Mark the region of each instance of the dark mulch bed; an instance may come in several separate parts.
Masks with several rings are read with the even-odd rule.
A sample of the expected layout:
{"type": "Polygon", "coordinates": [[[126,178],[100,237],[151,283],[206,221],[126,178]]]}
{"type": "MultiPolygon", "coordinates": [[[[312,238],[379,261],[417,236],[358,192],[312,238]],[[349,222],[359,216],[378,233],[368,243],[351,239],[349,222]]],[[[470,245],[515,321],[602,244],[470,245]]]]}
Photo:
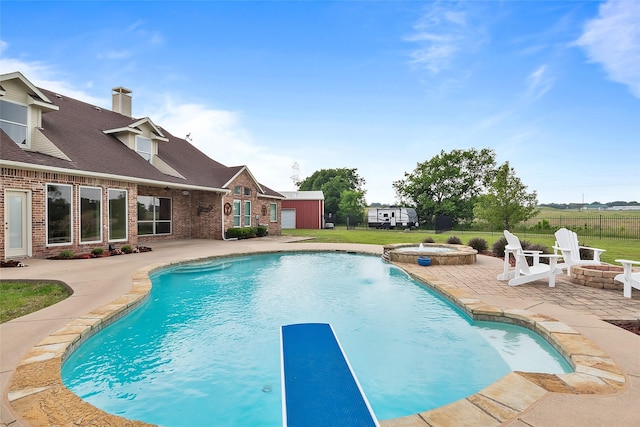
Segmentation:
{"type": "Polygon", "coordinates": [[[633,333],[637,335],[640,335],[640,320],[631,321],[633,320],[629,321],[607,321],[607,322],[626,330],[633,333]]]}

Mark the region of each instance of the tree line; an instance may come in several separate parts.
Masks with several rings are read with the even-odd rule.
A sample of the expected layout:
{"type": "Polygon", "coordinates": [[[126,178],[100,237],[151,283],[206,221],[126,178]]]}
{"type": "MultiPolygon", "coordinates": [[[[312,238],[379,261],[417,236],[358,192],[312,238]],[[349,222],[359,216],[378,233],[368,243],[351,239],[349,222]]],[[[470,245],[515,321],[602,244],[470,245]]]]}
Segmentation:
{"type": "MultiPolygon", "coordinates": [[[[529,192],[508,162],[498,165],[495,158],[494,150],[486,148],[480,150],[474,148],[465,150],[455,149],[448,152],[442,151],[431,159],[418,163],[413,172],[405,172],[404,177],[392,183],[397,196],[397,200],[401,205],[415,208],[421,222],[432,222],[435,216],[442,215],[451,217],[454,224],[467,221],[482,220],[496,227],[510,229],[513,225],[531,218],[537,214],[537,195],[535,191],[529,192]]],[[[325,198],[325,213],[335,214],[337,223],[345,223],[347,217],[363,220],[366,206],[365,197],[365,180],[359,176],[356,168],[340,168],[318,170],[297,185],[300,191],[322,190],[325,198]]]]}

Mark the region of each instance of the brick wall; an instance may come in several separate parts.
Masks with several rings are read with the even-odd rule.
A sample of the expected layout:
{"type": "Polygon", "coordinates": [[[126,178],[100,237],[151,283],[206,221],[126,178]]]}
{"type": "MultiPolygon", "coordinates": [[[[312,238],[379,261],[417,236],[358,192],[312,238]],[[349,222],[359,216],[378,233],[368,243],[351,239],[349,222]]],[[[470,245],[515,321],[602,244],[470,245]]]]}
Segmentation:
{"type": "MultiPolygon", "coordinates": [[[[269,235],[279,235],[281,231],[280,213],[281,205],[279,200],[259,197],[253,180],[249,174],[244,171],[232,184],[231,191],[235,185],[251,188],[251,195],[245,196],[244,191],[239,195],[200,191],[175,189],[142,185],[123,181],[8,168],[2,168],[0,178],[0,216],[4,221],[5,209],[5,190],[27,191],[31,196],[31,232],[32,256],[41,258],[58,255],[63,251],[69,250],[77,254],[90,252],[93,248],[100,247],[106,248],[108,244],[108,189],[119,189],[128,191],[128,236],[126,241],[111,242],[117,247],[127,244],[133,245],[142,244],[151,246],[153,241],[172,239],[188,239],[192,238],[215,239],[222,239],[222,217],[224,222],[224,230],[233,227],[233,215],[223,215],[223,205],[228,202],[233,206],[233,200],[251,201],[251,225],[268,224],[269,235]],[[46,239],[46,207],[47,199],[46,184],[63,184],[72,186],[73,243],[47,246],[46,239]],[[172,200],[172,234],[153,236],[137,236],[137,199],[138,195],[144,196],[167,197],[172,200]],[[102,241],[89,244],[80,244],[79,192],[81,186],[96,187],[102,189],[102,241]],[[278,222],[269,221],[269,204],[277,202],[278,222]]],[[[0,242],[0,256],[5,259],[5,227],[2,227],[0,242]]]]}
{"type": "MultiPolygon", "coordinates": [[[[5,190],[27,191],[31,196],[31,234],[32,256],[37,257],[44,257],[57,255],[62,251],[69,250],[75,253],[89,252],[96,247],[106,247],[108,243],[108,189],[115,189],[128,190],[128,205],[129,213],[136,212],[136,202],[137,192],[135,184],[117,180],[84,177],[55,173],[7,168],[2,168],[0,174],[0,216],[4,222],[5,208],[5,190]],[[46,184],[62,184],[72,186],[72,206],[73,242],[68,244],[46,246],[46,205],[47,199],[46,184]],[[80,244],[79,193],[81,186],[102,188],[102,243],[80,244]]],[[[137,225],[135,219],[129,215],[128,241],[119,243],[136,245],[137,241],[137,225]]],[[[0,254],[4,259],[5,249],[5,230],[3,226],[0,242],[0,254]]]]}
{"type": "MultiPolygon", "coordinates": [[[[246,171],[242,173],[229,185],[230,193],[224,196],[222,204],[228,203],[232,205],[234,200],[240,200],[243,209],[242,213],[241,224],[244,224],[244,201],[251,201],[251,226],[255,227],[261,224],[266,224],[270,235],[281,235],[281,223],[280,218],[281,204],[280,200],[260,196],[254,181],[246,171]],[[277,206],[278,222],[270,222],[269,205],[276,202],[277,206]],[[245,187],[251,189],[251,196],[245,196],[243,190],[240,195],[232,193],[235,186],[245,187]],[[263,207],[266,207],[266,214],[264,212],[263,207]]],[[[233,214],[224,216],[224,225],[225,231],[233,227],[233,214]]],[[[217,236],[221,235],[218,232],[217,236]]]]}

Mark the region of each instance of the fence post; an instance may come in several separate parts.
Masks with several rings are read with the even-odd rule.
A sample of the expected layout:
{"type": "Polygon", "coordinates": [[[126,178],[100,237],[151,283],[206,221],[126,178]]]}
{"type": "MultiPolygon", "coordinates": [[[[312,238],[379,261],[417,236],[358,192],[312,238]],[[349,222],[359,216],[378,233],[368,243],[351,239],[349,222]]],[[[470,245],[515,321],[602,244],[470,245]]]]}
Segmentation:
{"type": "Polygon", "coordinates": [[[602,240],[602,216],[600,213],[599,217],[600,229],[600,240],[602,240]]]}

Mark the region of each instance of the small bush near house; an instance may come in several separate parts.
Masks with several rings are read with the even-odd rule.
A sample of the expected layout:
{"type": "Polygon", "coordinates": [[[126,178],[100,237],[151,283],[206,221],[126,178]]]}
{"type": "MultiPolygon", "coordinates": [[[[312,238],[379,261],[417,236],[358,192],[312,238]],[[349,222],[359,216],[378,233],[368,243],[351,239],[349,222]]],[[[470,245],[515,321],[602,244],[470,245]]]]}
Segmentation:
{"type": "Polygon", "coordinates": [[[435,240],[431,237],[427,237],[423,239],[422,243],[435,243],[435,240]]]}
{"type": "Polygon", "coordinates": [[[451,236],[447,239],[446,243],[449,244],[462,244],[462,243],[461,239],[456,236],[451,236]]]}
{"type": "Polygon", "coordinates": [[[256,236],[259,237],[263,237],[267,235],[267,227],[265,226],[260,226],[256,227],[256,236]]]}
{"type": "Polygon", "coordinates": [[[481,253],[485,252],[488,248],[488,244],[486,240],[482,238],[471,238],[467,244],[467,245],[471,247],[480,253],[481,253]]]}
{"type": "Polygon", "coordinates": [[[245,227],[241,228],[232,228],[227,230],[226,234],[226,238],[248,239],[249,238],[256,237],[256,229],[253,227],[245,227]]]}
{"type": "Polygon", "coordinates": [[[132,246],[127,244],[128,245],[123,245],[121,249],[122,252],[128,254],[132,253],[132,246]]]}
{"type": "Polygon", "coordinates": [[[68,259],[73,258],[74,254],[73,251],[67,250],[60,252],[59,257],[62,258],[68,259]]]}
{"type": "Polygon", "coordinates": [[[104,250],[104,248],[98,247],[99,248],[94,248],[91,253],[96,256],[99,256],[103,254],[104,250]]]}

